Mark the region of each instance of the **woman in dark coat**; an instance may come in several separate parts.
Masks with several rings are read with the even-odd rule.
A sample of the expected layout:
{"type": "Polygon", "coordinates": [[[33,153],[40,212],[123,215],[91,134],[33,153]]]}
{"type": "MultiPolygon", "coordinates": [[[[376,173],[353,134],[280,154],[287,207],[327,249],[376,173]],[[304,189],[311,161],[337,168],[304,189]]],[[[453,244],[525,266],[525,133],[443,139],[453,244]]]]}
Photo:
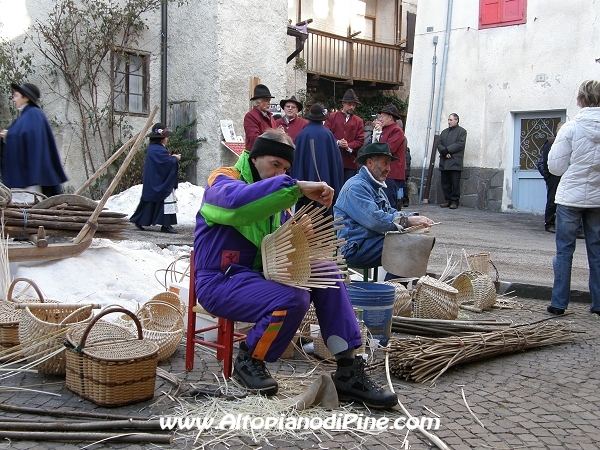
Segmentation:
{"type": "Polygon", "coordinates": [[[178,223],[176,215],[177,207],[174,192],[178,185],[178,166],[181,155],[171,155],[166,146],[169,137],[173,135],[172,131],[167,130],[165,124],[158,123],[153,126],[152,131],[148,136],[150,140],[150,144],[147,150],[143,176],[143,187],[141,199],[136,210],[129,220],[140,230],[145,230],[143,226],[161,225],[161,232],[172,233],[178,233],[172,226],[178,223]]]}
{"type": "Polygon", "coordinates": [[[4,140],[2,152],[2,181],[7,187],[15,189],[23,189],[40,192],[47,196],[62,194],[61,184],[67,181],[61,162],[53,134],[47,118],[39,106],[40,91],[36,85],[29,83],[18,85],[13,83],[11,86],[13,90],[13,102],[19,113],[18,117],[7,130],[0,131],[0,137],[4,140]]]}

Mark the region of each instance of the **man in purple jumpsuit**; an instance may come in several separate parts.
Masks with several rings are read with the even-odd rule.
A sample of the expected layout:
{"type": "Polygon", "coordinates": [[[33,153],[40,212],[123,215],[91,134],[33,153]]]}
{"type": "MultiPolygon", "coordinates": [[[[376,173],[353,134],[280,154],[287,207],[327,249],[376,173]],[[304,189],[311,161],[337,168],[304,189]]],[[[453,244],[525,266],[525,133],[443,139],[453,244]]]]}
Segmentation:
{"type": "Polygon", "coordinates": [[[290,217],[288,210],[303,195],[328,207],[332,205],[333,189],[323,182],[299,181],[287,175],[294,159],[294,147],[290,137],[279,130],[268,130],[257,139],[250,152],[244,151],[234,167],[218,168],[209,177],[202,204],[197,216],[194,247],[195,253],[195,288],[198,301],[210,314],[232,320],[256,323],[240,346],[234,365],[236,376],[247,388],[269,395],[275,395],[279,387],[266,368],[265,361],[274,362],[280,357],[293,337],[313,301],[324,341],[336,359],[338,367],[333,377],[340,400],[360,401],[372,407],[391,407],[397,404],[397,396],[377,386],[365,373],[365,363],[362,357],[353,355],[361,343],[360,330],[342,279],[338,283],[339,289],[315,289],[309,291],[284,285],[265,279],[262,273],[261,243],[264,236],[273,232],[290,217]]]}

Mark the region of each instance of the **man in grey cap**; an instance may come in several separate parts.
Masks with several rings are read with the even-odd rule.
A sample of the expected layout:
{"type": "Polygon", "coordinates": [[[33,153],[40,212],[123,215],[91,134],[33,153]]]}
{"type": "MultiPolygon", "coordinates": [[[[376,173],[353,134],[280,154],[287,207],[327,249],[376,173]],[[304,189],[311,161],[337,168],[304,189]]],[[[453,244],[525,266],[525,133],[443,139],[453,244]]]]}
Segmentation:
{"type": "Polygon", "coordinates": [[[372,143],[365,147],[364,153],[355,160],[362,166],[357,175],[345,183],[340,192],[334,207],[334,219],[342,218],[340,224],[345,226],[338,230],[338,238],[344,240],[345,244],[341,248],[341,252],[349,265],[367,267],[381,266],[384,236],[386,232],[418,225],[429,226],[433,224],[432,220],[424,216],[400,211],[391,206],[383,189],[386,185],[385,180],[390,170],[391,162],[397,158],[393,156],[387,143],[372,143]]]}
{"type": "Polygon", "coordinates": [[[250,151],[258,137],[267,130],[276,127],[275,119],[270,111],[270,99],[275,98],[271,94],[267,86],[259,84],[255,87],[253,97],[249,100],[253,101],[253,108],[244,116],[245,148],[250,151]]]}

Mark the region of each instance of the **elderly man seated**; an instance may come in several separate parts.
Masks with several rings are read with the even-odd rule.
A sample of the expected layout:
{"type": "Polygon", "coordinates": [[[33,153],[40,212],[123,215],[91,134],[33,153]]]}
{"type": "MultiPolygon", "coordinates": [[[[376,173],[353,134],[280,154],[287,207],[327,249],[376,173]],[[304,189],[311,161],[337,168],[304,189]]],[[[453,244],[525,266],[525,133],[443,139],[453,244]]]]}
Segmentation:
{"type": "MultiPolygon", "coordinates": [[[[345,244],[341,247],[341,251],[348,264],[366,267],[380,266],[385,232],[394,231],[411,226],[421,225],[430,226],[434,222],[429,218],[412,213],[406,213],[393,208],[383,190],[386,186],[385,181],[390,169],[391,161],[398,159],[393,156],[387,143],[372,143],[364,148],[364,153],[356,159],[356,163],[362,166],[357,174],[346,182],[340,191],[337,201],[334,206],[334,215],[336,219],[341,218],[341,223],[345,226],[338,231],[338,237],[345,240],[345,244]]],[[[388,279],[405,274],[387,275],[388,279]]]]}

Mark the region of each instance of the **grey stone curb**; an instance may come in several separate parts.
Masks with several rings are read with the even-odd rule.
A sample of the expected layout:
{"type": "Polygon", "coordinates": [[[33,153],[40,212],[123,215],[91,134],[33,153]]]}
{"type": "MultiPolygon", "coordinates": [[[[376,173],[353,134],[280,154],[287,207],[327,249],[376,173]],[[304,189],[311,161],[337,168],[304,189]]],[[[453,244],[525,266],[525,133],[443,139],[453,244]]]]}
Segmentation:
{"type": "MultiPolygon", "coordinates": [[[[509,295],[526,298],[550,301],[552,294],[552,287],[518,283],[505,282],[501,281],[498,291],[499,294],[504,294],[513,293],[509,295]]],[[[572,290],[570,294],[570,302],[583,303],[591,303],[591,294],[587,291],[572,290]]]]}

